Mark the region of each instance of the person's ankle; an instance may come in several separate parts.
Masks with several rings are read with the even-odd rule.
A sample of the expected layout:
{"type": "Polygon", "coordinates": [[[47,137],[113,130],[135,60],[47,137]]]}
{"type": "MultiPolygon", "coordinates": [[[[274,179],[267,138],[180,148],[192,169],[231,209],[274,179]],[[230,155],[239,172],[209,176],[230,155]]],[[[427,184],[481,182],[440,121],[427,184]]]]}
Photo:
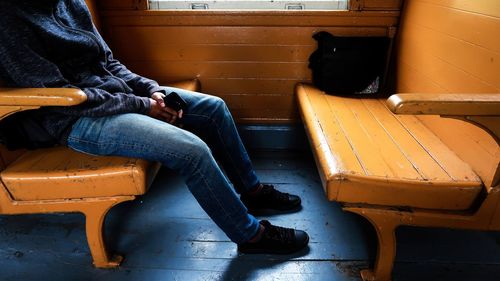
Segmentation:
{"type": "Polygon", "coordinates": [[[259,224],[259,229],[254,237],[249,240],[248,243],[256,243],[260,241],[262,237],[263,232],[264,234],[265,227],[261,224],[259,224]]]}
{"type": "Polygon", "coordinates": [[[254,187],[248,192],[245,194],[251,197],[254,197],[259,195],[263,187],[264,186],[260,183],[254,187]]]}

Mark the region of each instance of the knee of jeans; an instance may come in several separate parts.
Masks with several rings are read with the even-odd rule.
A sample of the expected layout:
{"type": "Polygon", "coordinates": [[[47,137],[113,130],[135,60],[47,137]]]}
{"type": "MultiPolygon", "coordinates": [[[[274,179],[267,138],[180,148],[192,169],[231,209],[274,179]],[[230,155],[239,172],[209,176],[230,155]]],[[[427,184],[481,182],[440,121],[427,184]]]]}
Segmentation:
{"type": "Polygon", "coordinates": [[[189,154],[189,160],[190,158],[189,164],[195,166],[202,162],[212,158],[212,153],[210,149],[206,143],[202,140],[198,138],[195,138],[190,141],[188,145],[184,147],[189,154]]]}
{"type": "Polygon", "coordinates": [[[213,105],[214,109],[214,115],[219,116],[226,116],[228,113],[229,115],[229,110],[225,102],[222,98],[217,97],[213,97],[213,98],[211,101],[213,105]]]}

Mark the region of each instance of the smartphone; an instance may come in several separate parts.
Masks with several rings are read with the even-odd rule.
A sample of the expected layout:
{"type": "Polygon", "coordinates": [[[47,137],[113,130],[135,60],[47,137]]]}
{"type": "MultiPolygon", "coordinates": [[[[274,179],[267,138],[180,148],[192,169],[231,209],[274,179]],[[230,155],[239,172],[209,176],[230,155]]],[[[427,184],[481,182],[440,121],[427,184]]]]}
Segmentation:
{"type": "Polygon", "coordinates": [[[184,110],[187,108],[187,104],[185,100],[180,97],[176,92],[171,92],[163,98],[164,101],[166,106],[175,110],[176,111],[184,110]]]}

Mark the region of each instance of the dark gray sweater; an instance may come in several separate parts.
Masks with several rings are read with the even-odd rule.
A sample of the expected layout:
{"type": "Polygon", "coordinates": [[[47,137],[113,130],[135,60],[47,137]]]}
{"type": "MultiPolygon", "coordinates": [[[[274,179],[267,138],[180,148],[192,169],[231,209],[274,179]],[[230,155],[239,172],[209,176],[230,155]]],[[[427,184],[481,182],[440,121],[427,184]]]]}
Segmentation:
{"type": "Polygon", "coordinates": [[[92,24],[90,13],[83,0],[0,0],[0,79],[6,81],[8,85],[16,87],[79,88],[87,95],[87,101],[80,105],[68,107],[47,107],[27,113],[15,120],[17,113],[9,122],[35,122],[39,127],[36,133],[28,134],[29,142],[36,143],[40,137],[46,142],[64,143],[73,123],[80,117],[98,117],[131,112],[147,114],[150,106],[149,97],[153,92],[162,91],[156,82],[133,73],[113,57],[112,52],[92,24]]]}

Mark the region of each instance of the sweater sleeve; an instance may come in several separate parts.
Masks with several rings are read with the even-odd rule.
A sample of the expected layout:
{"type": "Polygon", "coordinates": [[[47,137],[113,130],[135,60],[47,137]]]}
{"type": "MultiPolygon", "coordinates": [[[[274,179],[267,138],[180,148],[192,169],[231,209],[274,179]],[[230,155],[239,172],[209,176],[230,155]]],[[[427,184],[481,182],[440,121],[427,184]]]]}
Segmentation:
{"type": "MultiPolygon", "coordinates": [[[[43,49],[37,40],[35,36],[31,34],[29,29],[23,29],[21,24],[14,22],[10,22],[0,29],[0,77],[6,80],[8,84],[19,87],[64,88],[78,88],[68,82],[64,77],[58,67],[52,62],[42,57],[43,49]],[[16,27],[16,30],[12,30],[8,27],[16,27]]],[[[150,104],[149,98],[137,96],[133,94],[121,93],[111,93],[98,88],[81,88],[87,96],[87,101],[77,106],[65,107],[51,107],[52,110],[67,115],[87,117],[97,117],[123,113],[141,113],[145,114],[149,112],[150,104]]]]}

